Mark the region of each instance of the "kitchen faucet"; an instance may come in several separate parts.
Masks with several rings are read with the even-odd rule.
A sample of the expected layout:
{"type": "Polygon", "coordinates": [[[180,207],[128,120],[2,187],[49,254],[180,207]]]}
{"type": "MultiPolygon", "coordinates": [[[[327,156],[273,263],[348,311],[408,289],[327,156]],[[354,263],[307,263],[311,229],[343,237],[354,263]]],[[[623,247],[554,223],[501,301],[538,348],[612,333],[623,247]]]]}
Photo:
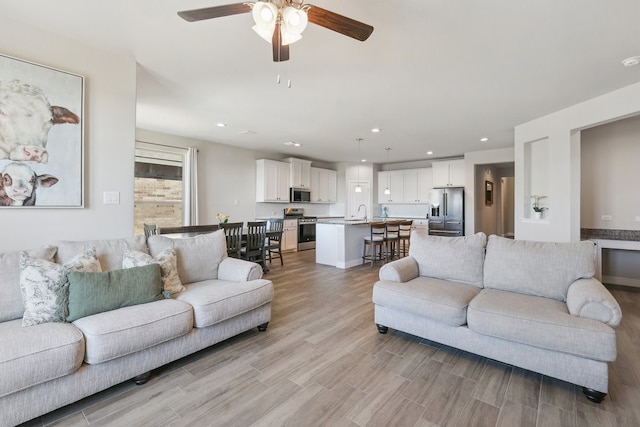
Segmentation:
{"type": "Polygon", "coordinates": [[[367,218],[367,208],[365,204],[360,204],[358,207],[357,211],[360,212],[360,208],[364,207],[364,219],[366,222],[367,218]]]}

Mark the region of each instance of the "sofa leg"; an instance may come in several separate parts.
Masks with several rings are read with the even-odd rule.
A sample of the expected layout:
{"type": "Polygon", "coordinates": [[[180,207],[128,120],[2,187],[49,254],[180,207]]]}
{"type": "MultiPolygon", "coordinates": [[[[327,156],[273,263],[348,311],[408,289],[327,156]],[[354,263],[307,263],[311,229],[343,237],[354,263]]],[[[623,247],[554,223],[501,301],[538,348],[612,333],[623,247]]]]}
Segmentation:
{"type": "Polygon", "coordinates": [[[388,331],[388,327],[385,326],[380,324],[376,324],[378,331],[381,334],[386,334],[388,331]]]}
{"type": "Polygon", "coordinates": [[[604,399],[607,393],[605,393],[592,389],[585,387],[583,387],[583,392],[588,400],[589,400],[595,403],[601,403],[604,399]]]}
{"type": "Polygon", "coordinates": [[[144,373],[133,378],[134,381],[136,385],[142,385],[146,383],[150,378],[151,374],[150,370],[149,372],[144,373]]]}
{"type": "Polygon", "coordinates": [[[260,332],[265,332],[267,329],[269,322],[267,322],[262,324],[257,327],[260,332]]]}

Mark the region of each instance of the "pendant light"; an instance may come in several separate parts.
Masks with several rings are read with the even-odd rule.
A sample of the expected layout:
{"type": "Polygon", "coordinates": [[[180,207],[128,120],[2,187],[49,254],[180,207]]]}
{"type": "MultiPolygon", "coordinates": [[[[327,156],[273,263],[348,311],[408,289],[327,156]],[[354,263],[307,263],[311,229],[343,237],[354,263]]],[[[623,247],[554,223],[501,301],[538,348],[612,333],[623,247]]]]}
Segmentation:
{"type": "Polygon", "coordinates": [[[387,162],[386,166],[387,174],[387,186],[384,191],[385,196],[386,195],[390,195],[391,194],[390,189],[390,183],[389,164],[389,152],[391,148],[387,147],[385,149],[387,153],[387,162]]]}
{"type": "Polygon", "coordinates": [[[360,167],[360,161],[361,163],[360,154],[360,146],[362,139],[363,138],[357,138],[358,147],[357,170],[357,183],[355,188],[355,192],[357,193],[361,193],[362,192],[362,188],[360,184],[360,173],[359,175],[360,167]]]}

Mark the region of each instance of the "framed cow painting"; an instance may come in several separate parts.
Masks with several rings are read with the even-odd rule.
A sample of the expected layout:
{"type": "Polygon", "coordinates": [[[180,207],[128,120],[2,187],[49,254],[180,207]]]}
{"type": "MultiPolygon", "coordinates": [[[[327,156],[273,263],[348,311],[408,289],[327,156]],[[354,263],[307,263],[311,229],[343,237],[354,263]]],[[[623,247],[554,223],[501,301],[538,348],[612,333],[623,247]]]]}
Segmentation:
{"type": "Polygon", "coordinates": [[[9,209],[19,207],[39,208],[84,207],[84,148],[83,144],[84,128],[84,77],[82,76],[0,54],[0,209],[9,209]]]}

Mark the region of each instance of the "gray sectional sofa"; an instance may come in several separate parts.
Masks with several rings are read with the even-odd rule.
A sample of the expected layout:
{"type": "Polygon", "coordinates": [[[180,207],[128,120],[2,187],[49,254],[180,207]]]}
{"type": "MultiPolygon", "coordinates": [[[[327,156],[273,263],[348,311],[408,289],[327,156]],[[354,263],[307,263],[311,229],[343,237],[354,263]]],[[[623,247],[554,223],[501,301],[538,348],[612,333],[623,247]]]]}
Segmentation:
{"type": "Polygon", "coordinates": [[[76,242],[61,241],[37,250],[0,254],[0,415],[0,426],[10,426],[24,422],[122,382],[134,378],[140,383],[145,382],[151,370],[256,327],[263,332],[271,318],[272,282],[262,279],[262,269],[256,264],[227,257],[224,231],[182,239],[172,239],[162,236],[140,237],[124,239],[76,242]]]}
{"type": "Polygon", "coordinates": [[[431,236],[415,230],[411,235],[409,256],[386,264],[379,271],[379,280],[374,286],[375,321],[380,333],[386,333],[389,327],[430,340],[582,386],[587,398],[598,403],[603,400],[608,390],[608,362],[616,360],[616,335],[614,329],[620,322],[622,314],[619,305],[607,289],[593,277],[595,269],[595,245],[589,241],[566,243],[537,242],[512,240],[492,235],[488,240],[483,233],[465,237],[452,238],[431,236]]]}

